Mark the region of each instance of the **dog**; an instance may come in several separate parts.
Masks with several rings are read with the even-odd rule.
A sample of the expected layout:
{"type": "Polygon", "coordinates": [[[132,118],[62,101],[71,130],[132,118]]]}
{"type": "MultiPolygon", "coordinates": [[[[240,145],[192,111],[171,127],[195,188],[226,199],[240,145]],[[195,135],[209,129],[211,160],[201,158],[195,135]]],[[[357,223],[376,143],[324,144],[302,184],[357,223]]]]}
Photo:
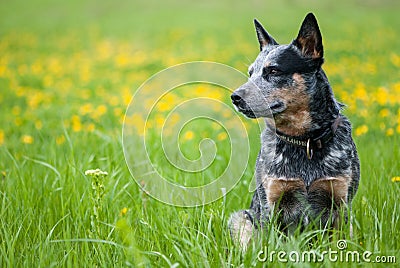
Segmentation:
{"type": "MultiPolygon", "coordinates": [[[[344,106],[336,100],[326,75],[322,68],[324,62],[322,36],[315,16],[310,12],[302,22],[297,38],[287,45],[279,45],[255,18],[254,23],[260,47],[260,52],[255,61],[249,67],[249,80],[232,93],[231,100],[237,110],[249,118],[265,118],[266,127],[261,134],[261,148],[257,158],[255,175],[257,187],[249,209],[236,212],[231,215],[228,224],[231,236],[243,249],[247,248],[252,237],[269,227],[273,218],[281,231],[288,234],[292,233],[298,228],[303,229],[312,223],[323,229],[339,228],[341,222],[347,223],[351,210],[351,202],[358,188],[360,177],[360,166],[356,148],[351,133],[351,123],[341,112],[344,106]]],[[[350,234],[352,229],[350,220],[350,234]]]]}

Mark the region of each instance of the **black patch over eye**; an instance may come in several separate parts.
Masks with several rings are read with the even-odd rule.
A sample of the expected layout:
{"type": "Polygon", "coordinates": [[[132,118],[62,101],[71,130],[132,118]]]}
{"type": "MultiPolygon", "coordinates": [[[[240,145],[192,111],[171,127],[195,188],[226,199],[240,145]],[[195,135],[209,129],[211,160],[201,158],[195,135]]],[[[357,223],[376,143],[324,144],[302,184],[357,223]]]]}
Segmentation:
{"type": "Polygon", "coordinates": [[[263,69],[263,75],[268,81],[270,77],[274,76],[278,76],[282,74],[283,72],[281,70],[274,66],[268,66],[263,69]]]}

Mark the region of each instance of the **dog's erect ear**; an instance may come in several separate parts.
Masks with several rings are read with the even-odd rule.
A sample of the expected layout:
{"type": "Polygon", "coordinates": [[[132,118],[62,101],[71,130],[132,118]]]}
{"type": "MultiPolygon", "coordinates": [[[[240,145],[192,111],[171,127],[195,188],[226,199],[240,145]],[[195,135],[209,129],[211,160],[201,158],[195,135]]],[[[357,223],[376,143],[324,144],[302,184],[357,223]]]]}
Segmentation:
{"type": "Polygon", "coordinates": [[[301,52],[304,56],[313,58],[314,59],[319,59],[323,58],[323,51],[322,38],[320,30],[316,19],[313,13],[309,13],[305,18],[301,26],[299,33],[297,37],[294,41],[294,44],[299,48],[301,52]]]}
{"type": "Polygon", "coordinates": [[[257,35],[260,46],[260,51],[261,51],[266,47],[272,45],[278,45],[278,43],[271,37],[260,23],[258,20],[254,19],[254,22],[257,35]]]}

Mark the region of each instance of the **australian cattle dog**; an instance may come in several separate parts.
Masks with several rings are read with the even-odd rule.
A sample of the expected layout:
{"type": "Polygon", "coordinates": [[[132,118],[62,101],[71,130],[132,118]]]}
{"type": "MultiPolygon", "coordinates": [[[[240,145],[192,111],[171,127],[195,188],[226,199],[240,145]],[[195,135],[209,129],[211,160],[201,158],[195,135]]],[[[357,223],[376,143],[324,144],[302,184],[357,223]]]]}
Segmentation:
{"type": "MultiPolygon", "coordinates": [[[[336,100],[326,75],[321,66],[324,61],[322,38],[316,18],[311,12],[305,17],[296,39],[287,45],[280,45],[267,32],[257,20],[254,21],[261,52],[249,68],[249,79],[231,95],[232,102],[237,110],[249,118],[265,118],[266,127],[261,136],[261,148],[256,161],[256,175],[257,187],[249,209],[236,212],[231,215],[229,222],[231,237],[245,249],[255,234],[268,227],[273,216],[282,232],[290,233],[297,228],[304,228],[312,223],[317,224],[319,228],[338,228],[340,222],[347,222],[347,216],[351,211],[351,202],[358,188],[360,173],[359,161],[355,145],[351,135],[351,123],[341,112],[343,105],[336,100]]],[[[352,229],[350,220],[350,233],[352,229]]]]}

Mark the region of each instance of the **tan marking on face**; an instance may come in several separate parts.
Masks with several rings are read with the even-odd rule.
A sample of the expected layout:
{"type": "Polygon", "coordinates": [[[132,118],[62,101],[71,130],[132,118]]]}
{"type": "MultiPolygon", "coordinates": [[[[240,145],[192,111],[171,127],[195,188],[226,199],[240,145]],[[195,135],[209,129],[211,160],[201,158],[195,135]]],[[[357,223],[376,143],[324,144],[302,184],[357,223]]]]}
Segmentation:
{"type": "Polygon", "coordinates": [[[291,192],[295,191],[306,192],[306,188],[303,180],[298,178],[277,178],[267,177],[263,179],[263,184],[266,190],[267,198],[269,205],[273,205],[280,200],[284,193],[291,192]]]}
{"type": "Polygon", "coordinates": [[[275,91],[268,97],[269,101],[279,100],[284,102],[287,108],[286,110],[279,114],[275,115],[275,123],[277,130],[291,136],[299,136],[304,134],[308,131],[311,126],[311,118],[309,108],[309,97],[305,90],[306,88],[304,80],[300,74],[295,73],[292,77],[294,81],[293,86],[287,88],[283,88],[275,91]]]}
{"type": "Polygon", "coordinates": [[[347,201],[348,189],[351,178],[349,177],[327,177],[329,178],[325,178],[319,179],[315,181],[310,185],[309,192],[311,192],[324,191],[328,193],[332,196],[335,203],[335,204],[339,205],[342,203],[346,203],[347,201]]]}

